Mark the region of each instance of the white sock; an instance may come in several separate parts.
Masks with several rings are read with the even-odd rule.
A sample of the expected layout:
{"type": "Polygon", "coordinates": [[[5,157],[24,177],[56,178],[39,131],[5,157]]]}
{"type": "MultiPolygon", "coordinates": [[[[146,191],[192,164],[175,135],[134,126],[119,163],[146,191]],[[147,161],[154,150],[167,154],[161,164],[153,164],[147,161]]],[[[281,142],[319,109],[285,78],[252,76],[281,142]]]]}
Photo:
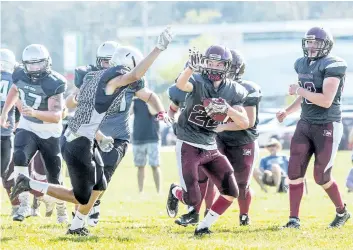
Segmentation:
{"type": "Polygon", "coordinates": [[[188,211],[189,213],[195,210],[196,209],[192,206],[188,206],[188,211]]]}
{"type": "Polygon", "coordinates": [[[204,228],[210,228],[213,223],[217,220],[220,215],[215,212],[211,210],[210,209],[206,216],[198,225],[197,230],[204,228]]]}
{"type": "Polygon", "coordinates": [[[43,194],[46,194],[48,190],[49,184],[47,183],[42,182],[31,179],[29,183],[31,189],[39,192],[43,194]]]}
{"type": "Polygon", "coordinates": [[[22,174],[28,177],[29,177],[29,171],[27,166],[14,166],[14,179],[16,180],[19,174],[22,174]]]}
{"type": "Polygon", "coordinates": [[[79,228],[83,228],[84,226],[87,215],[84,215],[82,214],[77,210],[75,214],[75,216],[73,220],[72,221],[70,228],[70,230],[75,230],[79,228]]]}
{"type": "Polygon", "coordinates": [[[176,191],[178,190],[182,190],[182,188],[178,186],[177,186],[172,189],[172,193],[176,198],[176,191]]]}

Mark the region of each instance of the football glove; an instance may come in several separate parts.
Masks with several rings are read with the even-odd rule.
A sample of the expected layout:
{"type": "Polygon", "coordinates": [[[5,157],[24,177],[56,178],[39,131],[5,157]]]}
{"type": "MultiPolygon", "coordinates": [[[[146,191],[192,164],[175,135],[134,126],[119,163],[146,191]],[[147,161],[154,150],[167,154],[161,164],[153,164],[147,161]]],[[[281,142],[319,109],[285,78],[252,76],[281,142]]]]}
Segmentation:
{"type": "Polygon", "coordinates": [[[169,44],[172,40],[173,39],[173,35],[170,27],[167,27],[159,36],[157,40],[157,44],[156,47],[161,50],[163,51],[167,48],[169,44]]]}
{"type": "Polygon", "coordinates": [[[98,141],[97,140],[98,145],[102,152],[110,152],[114,147],[114,139],[112,137],[108,136],[104,136],[102,140],[98,141]]]}

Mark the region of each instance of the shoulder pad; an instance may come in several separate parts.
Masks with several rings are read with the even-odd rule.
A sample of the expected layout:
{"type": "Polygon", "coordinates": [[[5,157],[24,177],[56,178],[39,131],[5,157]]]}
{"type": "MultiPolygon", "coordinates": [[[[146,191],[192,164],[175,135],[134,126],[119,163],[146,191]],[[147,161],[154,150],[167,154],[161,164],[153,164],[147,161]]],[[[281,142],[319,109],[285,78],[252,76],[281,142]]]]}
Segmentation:
{"type": "Polygon", "coordinates": [[[112,79],[116,77],[127,73],[127,71],[124,67],[120,66],[116,66],[105,70],[105,71],[102,76],[100,80],[106,83],[112,79]]]}
{"type": "Polygon", "coordinates": [[[247,95],[243,106],[255,106],[261,101],[262,97],[261,89],[260,86],[253,82],[249,81],[242,81],[240,84],[248,91],[248,95],[247,95]]]}
{"type": "Polygon", "coordinates": [[[299,58],[295,61],[294,66],[295,71],[298,73],[299,64],[301,64],[304,58],[305,57],[300,57],[302,58],[299,58]]]}
{"type": "Polygon", "coordinates": [[[74,83],[77,88],[79,88],[81,87],[83,83],[83,79],[88,72],[94,71],[98,71],[98,69],[92,65],[87,65],[85,66],[81,66],[76,68],[75,71],[75,76],[74,83]]]}
{"type": "Polygon", "coordinates": [[[261,92],[261,89],[259,85],[254,82],[246,80],[241,80],[243,81],[239,82],[249,93],[249,94],[255,92],[261,92]]]}
{"type": "Polygon", "coordinates": [[[181,90],[175,85],[175,84],[170,87],[169,87],[167,92],[170,100],[171,101],[176,105],[179,106],[181,102],[185,102],[186,96],[187,94],[188,93],[181,90]]]}
{"type": "Polygon", "coordinates": [[[232,81],[232,85],[233,85],[235,89],[235,93],[236,93],[232,102],[231,105],[236,105],[244,103],[245,100],[248,94],[248,91],[240,84],[238,82],[232,81]]]}
{"type": "Polygon", "coordinates": [[[14,71],[12,75],[12,79],[15,84],[19,81],[21,80],[25,82],[29,82],[30,80],[27,76],[25,72],[24,71],[23,67],[17,67],[14,71]]]}
{"type": "Polygon", "coordinates": [[[332,56],[328,57],[324,57],[320,66],[320,70],[324,73],[324,78],[329,77],[340,77],[338,78],[344,77],[346,73],[347,65],[346,61],[341,58],[332,56]]]}
{"type": "Polygon", "coordinates": [[[334,56],[330,56],[330,57],[323,58],[323,62],[324,68],[330,68],[344,66],[342,67],[347,67],[347,64],[345,60],[339,57],[334,56]]]}
{"type": "Polygon", "coordinates": [[[57,95],[65,92],[67,87],[67,82],[64,76],[54,71],[52,71],[48,76],[43,79],[41,84],[44,92],[48,97],[55,95],[57,95]]]}

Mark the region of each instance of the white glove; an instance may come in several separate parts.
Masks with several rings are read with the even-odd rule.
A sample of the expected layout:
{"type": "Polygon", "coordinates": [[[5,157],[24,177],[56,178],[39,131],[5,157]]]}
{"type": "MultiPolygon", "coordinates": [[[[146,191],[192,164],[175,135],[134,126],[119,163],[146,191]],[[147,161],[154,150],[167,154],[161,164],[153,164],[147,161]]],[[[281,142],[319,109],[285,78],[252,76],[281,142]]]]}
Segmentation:
{"type": "Polygon", "coordinates": [[[167,27],[159,36],[158,38],[156,47],[161,50],[164,51],[172,40],[173,38],[173,34],[171,32],[171,28],[169,27],[167,27]]]}
{"type": "Polygon", "coordinates": [[[114,139],[110,136],[104,136],[102,140],[98,141],[97,140],[98,144],[98,145],[102,152],[110,152],[114,147],[114,139]]]}
{"type": "Polygon", "coordinates": [[[198,50],[197,51],[195,47],[193,49],[189,49],[189,56],[188,67],[195,71],[199,71],[200,68],[202,55],[200,54],[198,50]]]}

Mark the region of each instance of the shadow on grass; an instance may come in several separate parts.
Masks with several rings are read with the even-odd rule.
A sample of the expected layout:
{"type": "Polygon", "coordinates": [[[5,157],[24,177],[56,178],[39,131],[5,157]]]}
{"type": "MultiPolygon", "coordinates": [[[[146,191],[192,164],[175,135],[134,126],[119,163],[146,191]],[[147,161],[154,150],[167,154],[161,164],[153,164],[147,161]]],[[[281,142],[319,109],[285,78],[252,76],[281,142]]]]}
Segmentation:
{"type": "MultiPolygon", "coordinates": [[[[250,233],[264,232],[268,231],[271,232],[282,231],[279,226],[275,226],[274,224],[274,226],[258,228],[253,228],[249,227],[245,228],[227,228],[215,229],[213,230],[211,229],[213,233],[210,235],[217,235],[217,233],[229,233],[240,234],[245,232],[245,230],[247,234],[250,233]]],[[[190,239],[191,238],[195,237],[193,236],[195,228],[193,228],[191,229],[186,231],[184,230],[176,231],[175,229],[169,230],[168,229],[168,233],[182,235],[186,235],[190,234],[191,235],[190,239]]],[[[207,237],[207,234],[206,236],[203,237],[207,237]]]]}
{"type": "Polygon", "coordinates": [[[59,237],[50,239],[50,241],[55,242],[67,241],[76,242],[98,242],[100,238],[97,236],[61,236],[59,237]]]}
{"type": "Polygon", "coordinates": [[[61,229],[66,228],[67,230],[67,225],[65,224],[45,224],[47,225],[42,225],[38,227],[41,229],[61,229]]]}
{"type": "Polygon", "coordinates": [[[13,240],[13,238],[11,237],[2,237],[1,239],[0,237],[0,242],[3,243],[13,240]]]}
{"type": "Polygon", "coordinates": [[[128,236],[122,236],[116,235],[114,236],[62,236],[55,238],[50,239],[50,241],[55,242],[69,241],[70,242],[98,242],[101,240],[105,239],[112,240],[124,243],[131,242],[136,242],[141,241],[141,239],[128,236]]]}
{"type": "Polygon", "coordinates": [[[215,233],[219,232],[222,233],[243,233],[244,231],[248,232],[246,233],[253,233],[270,231],[271,232],[281,231],[280,226],[274,225],[267,227],[255,228],[247,227],[246,230],[243,229],[245,228],[232,228],[234,229],[227,228],[219,229],[215,230],[215,233]]]}

